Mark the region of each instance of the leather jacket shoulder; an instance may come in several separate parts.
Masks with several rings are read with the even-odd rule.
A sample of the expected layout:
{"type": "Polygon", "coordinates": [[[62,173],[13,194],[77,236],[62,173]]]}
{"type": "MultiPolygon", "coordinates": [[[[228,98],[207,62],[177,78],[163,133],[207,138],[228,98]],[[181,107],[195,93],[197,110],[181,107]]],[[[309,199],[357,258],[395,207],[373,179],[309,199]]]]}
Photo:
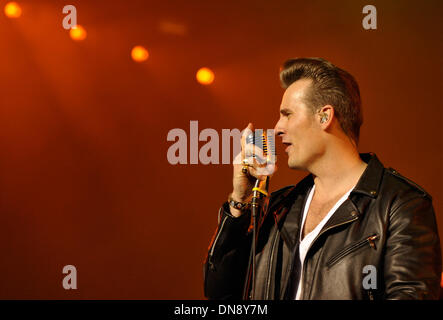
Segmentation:
{"type": "MultiPolygon", "coordinates": [[[[303,209],[307,195],[313,184],[312,175],[307,176],[295,186],[285,187],[272,194],[258,238],[256,256],[256,287],[254,299],[294,299],[294,275],[302,271],[302,299],[438,299],[440,290],[441,263],[440,241],[431,196],[422,188],[393,169],[386,169],[374,154],[362,154],[361,158],[369,164],[349,197],[336,211],[324,226],[309,248],[303,266],[297,265],[295,255],[297,249],[303,209]]],[[[229,206],[225,203],[219,211],[219,225],[212,241],[204,267],[205,296],[212,299],[241,299],[252,237],[248,231],[250,216],[246,214],[239,218],[232,217],[229,212],[229,206]]]]}

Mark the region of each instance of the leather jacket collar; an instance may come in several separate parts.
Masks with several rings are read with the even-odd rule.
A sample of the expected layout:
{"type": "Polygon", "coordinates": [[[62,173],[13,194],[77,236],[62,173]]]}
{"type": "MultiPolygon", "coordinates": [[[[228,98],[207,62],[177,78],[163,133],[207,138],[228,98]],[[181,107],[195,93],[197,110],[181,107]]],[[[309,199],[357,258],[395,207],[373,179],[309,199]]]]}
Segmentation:
{"type": "MultiPolygon", "coordinates": [[[[366,168],[349,197],[350,201],[345,202],[335,213],[322,229],[320,233],[327,229],[355,219],[364,212],[371,199],[376,198],[379,192],[380,183],[382,179],[384,167],[377,157],[374,153],[360,154],[361,159],[368,164],[366,168]]],[[[310,174],[301,181],[295,186],[292,186],[276,196],[276,198],[269,210],[273,214],[278,227],[282,232],[283,238],[289,247],[293,249],[299,236],[301,220],[301,215],[303,211],[307,196],[314,183],[312,174],[310,174]],[[282,230],[283,223],[284,225],[286,230],[282,230]]]]}

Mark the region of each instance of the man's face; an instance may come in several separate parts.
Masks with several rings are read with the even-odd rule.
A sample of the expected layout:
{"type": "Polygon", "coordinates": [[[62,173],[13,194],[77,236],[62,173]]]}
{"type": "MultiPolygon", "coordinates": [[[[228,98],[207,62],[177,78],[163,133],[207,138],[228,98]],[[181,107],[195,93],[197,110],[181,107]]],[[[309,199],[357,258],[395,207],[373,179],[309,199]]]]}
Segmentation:
{"type": "Polygon", "coordinates": [[[301,79],[290,85],[286,90],[283,96],[280,108],[280,118],[275,127],[275,133],[282,138],[282,142],[287,146],[285,151],[288,155],[288,166],[292,169],[296,169],[307,170],[312,162],[321,155],[322,151],[321,136],[322,129],[317,120],[317,118],[307,106],[305,97],[312,84],[311,79],[301,79]]]}

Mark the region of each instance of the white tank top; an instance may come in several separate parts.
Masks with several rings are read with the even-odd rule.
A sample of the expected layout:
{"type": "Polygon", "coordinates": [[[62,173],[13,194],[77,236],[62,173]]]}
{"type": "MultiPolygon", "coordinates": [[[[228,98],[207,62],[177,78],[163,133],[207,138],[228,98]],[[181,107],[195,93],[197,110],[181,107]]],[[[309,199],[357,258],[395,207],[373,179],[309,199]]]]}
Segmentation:
{"type": "Polygon", "coordinates": [[[299,259],[300,273],[296,294],[296,300],[300,300],[302,291],[303,275],[303,265],[307,252],[310,247],[312,243],[326,223],[340,206],[348,197],[351,192],[354,188],[353,186],[347,193],[343,195],[331,209],[328,213],[316,227],[307,235],[301,240],[302,233],[304,226],[306,218],[312,199],[315,189],[315,184],[314,184],[308,196],[304,209],[302,222],[300,231],[299,246],[298,250],[299,254],[297,258],[299,259]]]}

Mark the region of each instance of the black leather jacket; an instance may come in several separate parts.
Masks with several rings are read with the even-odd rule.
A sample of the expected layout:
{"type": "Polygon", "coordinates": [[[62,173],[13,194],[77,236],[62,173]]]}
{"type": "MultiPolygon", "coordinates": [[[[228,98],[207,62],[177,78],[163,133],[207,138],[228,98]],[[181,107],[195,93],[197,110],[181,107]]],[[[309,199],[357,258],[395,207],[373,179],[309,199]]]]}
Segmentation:
{"type": "MultiPolygon", "coordinates": [[[[361,154],[362,159],[369,164],[355,188],[322,229],[309,248],[304,262],[302,299],[438,299],[441,273],[441,255],[438,231],[431,196],[416,184],[400,175],[394,169],[385,169],[374,154],[361,154]],[[364,266],[373,265],[376,271],[376,288],[363,285],[364,278],[370,273],[363,273],[364,266]]],[[[284,188],[271,194],[267,212],[258,237],[256,256],[256,289],[254,299],[292,299],[294,270],[293,263],[298,242],[303,208],[309,191],[313,184],[313,177],[309,175],[296,185],[284,188]]],[[[229,214],[229,207],[226,202],[219,211],[219,224],[210,246],[204,269],[204,281],[205,297],[212,299],[241,299],[251,243],[251,235],[248,231],[250,217],[247,213],[237,219],[229,214]]]]}

